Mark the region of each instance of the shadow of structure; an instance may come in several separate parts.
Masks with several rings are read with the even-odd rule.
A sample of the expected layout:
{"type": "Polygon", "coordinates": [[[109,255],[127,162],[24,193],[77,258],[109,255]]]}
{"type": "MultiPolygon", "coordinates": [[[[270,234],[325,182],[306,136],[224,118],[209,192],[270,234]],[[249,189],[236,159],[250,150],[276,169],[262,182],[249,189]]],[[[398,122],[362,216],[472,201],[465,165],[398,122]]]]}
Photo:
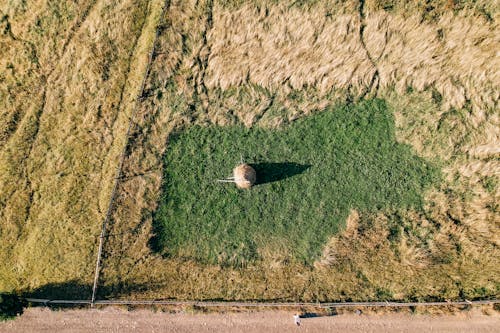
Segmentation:
{"type": "Polygon", "coordinates": [[[259,163],[249,164],[255,169],[257,176],[256,185],[260,185],[274,182],[278,181],[298,175],[304,172],[312,166],[305,164],[300,164],[292,162],[273,163],[263,162],[264,163],[259,163]]]}

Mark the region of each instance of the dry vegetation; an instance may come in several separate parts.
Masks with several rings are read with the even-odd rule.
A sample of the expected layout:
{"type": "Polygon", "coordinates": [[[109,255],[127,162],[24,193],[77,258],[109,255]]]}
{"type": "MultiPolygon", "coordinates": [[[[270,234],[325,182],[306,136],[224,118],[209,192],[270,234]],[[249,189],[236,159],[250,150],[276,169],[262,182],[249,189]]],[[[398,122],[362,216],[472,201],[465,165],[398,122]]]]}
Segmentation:
{"type": "MultiPolygon", "coordinates": [[[[317,1],[281,2],[260,0],[250,4],[239,1],[172,1],[168,9],[146,90],[133,131],[106,246],[100,297],[131,295],[135,297],[194,299],[285,299],[289,300],[450,299],[489,297],[499,295],[499,156],[500,137],[498,107],[500,76],[498,2],[416,1],[317,1]],[[441,165],[447,181],[427,194],[425,212],[397,211],[375,214],[353,211],[343,233],[331,239],[314,268],[288,262],[288,254],[277,246],[259,249],[263,260],[239,269],[164,258],[150,251],[148,243],[152,235],[151,220],[160,194],[162,157],[170,134],[194,124],[242,124],[274,128],[336,103],[351,102],[373,96],[384,98],[395,113],[398,139],[413,146],[418,154],[441,165]]],[[[110,7],[99,1],[64,6],[56,13],[52,2],[37,1],[23,7],[3,5],[0,26],[0,193],[1,247],[0,289],[35,288],[50,282],[91,281],[96,238],[108,200],[118,155],[124,143],[124,131],[143,70],[140,59],[149,46],[161,4],[127,0],[110,7]]]]}
{"type": "Polygon", "coordinates": [[[379,3],[368,2],[360,8],[359,2],[299,4],[271,4],[258,1],[254,4],[173,1],[167,13],[168,28],[161,33],[161,49],[154,62],[148,85],[148,97],[142,105],[142,120],[138,125],[126,168],[126,174],[143,176],[127,178],[121,185],[119,202],[110,233],[119,235],[108,239],[103,281],[108,287],[101,296],[120,295],[132,290],[134,297],[170,297],[184,299],[295,299],[308,300],[357,299],[450,299],[485,297],[498,295],[498,225],[498,148],[499,142],[497,105],[499,80],[497,11],[494,3],[456,4],[443,2],[430,9],[419,3],[396,3],[384,11],[379,3]],[[164,138],[193,124],[235,124],[241,122],[248,126],[277,127],[332,104],[355,101],[373,95],[385,98],[396,116],[398,139],[413,146],[419,154],[441,165],[446,177],[445,183],[428,193],[424,212],[398,211],[375,214],[352,212],[345,232],[332,239],[324,251],[324,257],[311,268],[289,262],[289,254],[274,243],[258,251],[263,260],[242,268],[225,268],[176,259],[164,259],[152,253],[146,245],[151,236],[152,215],[160,192],[161,170],[160,161],[167,146],[164,138]]]}
{"type": "Polygon", "coordinates": [[[0,212],[1,230],[0,261],[0,290],[36,288],[47,283],[62,282],[75,279],[81,283],[91,281],[96,241],[102,219],[107,206],[118,155],[122,148],[129,114],[144,72],[144,63],[150,48],[151,37],[156,25],[154,21],[159,12],[155,2],[125,0],[112,5],[104,1],[61,2],[47,1],[28,1],[3,4],[1,9],[0,60],[0,212]]]}

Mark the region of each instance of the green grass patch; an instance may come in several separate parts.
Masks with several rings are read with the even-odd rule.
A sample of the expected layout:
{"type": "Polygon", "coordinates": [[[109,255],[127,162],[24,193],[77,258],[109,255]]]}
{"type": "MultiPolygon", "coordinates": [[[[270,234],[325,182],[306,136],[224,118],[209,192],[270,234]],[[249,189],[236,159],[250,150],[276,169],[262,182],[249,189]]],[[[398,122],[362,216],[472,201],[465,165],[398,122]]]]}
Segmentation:
{"type": "Polygon", "coordinates": [[[210,126],[206,127],[194,126],[170,139],[165,159],[165,171],[162,196],[154,221],[156,236],[152,241],[153,248],[165,255],[193,259],[209,263],[240,265],[259,258],[259,248],[278,248],[288,254],[294,260],[310,263],[317,258],[328,238],[339,231],[351,209],[371,212],[388,209],[421,207],[423,189],[438,181],[439,175],[437,169],[415,154],[409,146],[395,142],[394,116],[388,111],[384,100],[369,100],[356,105],[333,107],[279,129],[210,126]],[[257,170],[258,184],[249,190],[238,190],[234,185],[215,181],[231,175],[232,168],[239,163],[241,156],[257,170]]]}

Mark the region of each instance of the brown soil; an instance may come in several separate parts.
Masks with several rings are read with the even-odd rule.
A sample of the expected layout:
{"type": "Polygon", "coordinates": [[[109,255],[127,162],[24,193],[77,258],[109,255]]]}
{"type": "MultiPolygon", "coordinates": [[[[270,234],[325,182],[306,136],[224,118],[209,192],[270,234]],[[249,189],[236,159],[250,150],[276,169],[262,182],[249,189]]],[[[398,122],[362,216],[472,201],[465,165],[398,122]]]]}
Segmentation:
{"type": "Polygon", "coordinates": [[[464,312],[454,315],[439,316],[402,314],[368,315],[363,314],[359,315],[351,314],[310,318],[303,318],[301,327],[295,327],[293,319],[293,312],[277,311],[202,314],[180,313],[173,314],[169,313],[154,312],[146,310],[128,311],[116,308],[107,308],[100,310],[78,310],[56,311],[40,308],[30,308],[17,320],[0,323],[0,332],[140,332],[295,332],[328,332],[421,332],[497,332],[500,325],[500,316],[496,313],[489,315],[484,315],[477,312],[464,312]]]}

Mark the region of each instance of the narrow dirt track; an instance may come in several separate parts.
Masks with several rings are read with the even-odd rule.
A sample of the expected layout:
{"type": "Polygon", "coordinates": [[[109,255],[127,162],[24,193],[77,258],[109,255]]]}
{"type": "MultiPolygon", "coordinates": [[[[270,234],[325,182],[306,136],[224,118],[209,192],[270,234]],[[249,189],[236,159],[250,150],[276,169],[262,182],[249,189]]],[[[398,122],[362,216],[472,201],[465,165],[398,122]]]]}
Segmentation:
{"type": "Polygon", "coordinates": [[[293,322],[293,312],[276,311],[251,312],[219,314],[159,313],[146,310],[128,311],[112,307],[99,310],[78,310],[56,311],[40,308],[27,309],[21,317],[11,321],[0,323],[0,332],[146,332],[256,332],[349,332],[353,333],[382,332],[451,332],[455,333],[464,332],[497,332],[500,325],[500,315],[497,313],[487,316],[476,311],[460,313],[456,315],[440,316],[401,314],[371,315],[343,315],[302,319],[302,327],[296,327],[293,322]]]}

